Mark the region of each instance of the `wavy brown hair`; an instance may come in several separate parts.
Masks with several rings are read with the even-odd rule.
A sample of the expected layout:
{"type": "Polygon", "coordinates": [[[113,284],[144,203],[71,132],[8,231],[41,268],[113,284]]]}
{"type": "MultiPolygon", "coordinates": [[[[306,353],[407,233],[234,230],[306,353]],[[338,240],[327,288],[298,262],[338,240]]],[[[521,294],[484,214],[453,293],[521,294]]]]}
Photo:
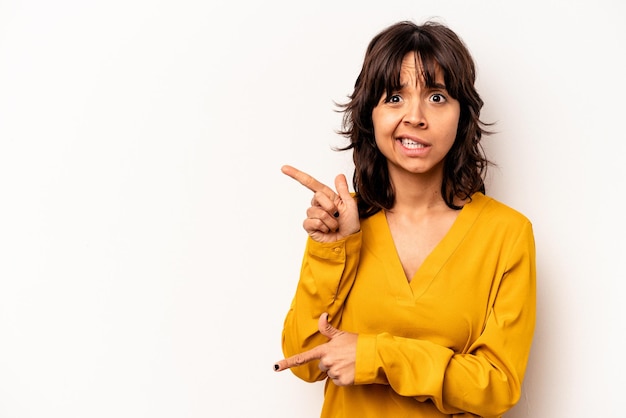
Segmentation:
{"type": "Polygon", "coordinates": [[[336,150],[353,150],[353,159],[355,166],[353,185],[358,202],[360,217],[366,218],[384,209],[391,209],[395,199],[395,194],[389,175],[386,158],[376,147],[372,117],[373,110],[383,95],[389,96],[400,88],[400,73],[402,62],[407,53],[414,52],[422,66],[423,76],[426,87],[434,87],[436,68],[441,69],[448,93],[460,103],[460,114],[455,142],[444,160],[444,176],[441,187],[441,192],[445,202],[450,208],[461,209],[453,203],[455,198],[468,199],[477,191],[485,192],[484,177],[490,164],[480,143],[482,136],[489,133],[479,118],[483,102],[474,86],[476,75],[475,64],[465,44],[452,30],[442,24],[430,21],[420,25],[407,21],[401,21],[388,27],[376,35],[368,46],[361,71],[355,83],[354,90],[347,103],[337,105],[343,113],[342,129],[337,132],[350,140],[350,145],[336,150]]]}

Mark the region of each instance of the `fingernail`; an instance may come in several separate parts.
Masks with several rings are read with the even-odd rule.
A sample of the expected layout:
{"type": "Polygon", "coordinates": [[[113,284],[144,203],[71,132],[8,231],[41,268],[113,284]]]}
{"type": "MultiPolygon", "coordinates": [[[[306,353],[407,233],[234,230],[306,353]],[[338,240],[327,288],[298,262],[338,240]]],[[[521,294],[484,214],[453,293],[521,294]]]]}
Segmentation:
{"type": "Polygon", "coordinates": [[[339,216],[339,212],[337,211],[332,215],[336,218],[340,217],[339,216]]]}
{"type": "Polygon", "coordinates": [[[279,370],[280,366],[277,364],[274,365],[274,370],[277,371],[279,370]]]}

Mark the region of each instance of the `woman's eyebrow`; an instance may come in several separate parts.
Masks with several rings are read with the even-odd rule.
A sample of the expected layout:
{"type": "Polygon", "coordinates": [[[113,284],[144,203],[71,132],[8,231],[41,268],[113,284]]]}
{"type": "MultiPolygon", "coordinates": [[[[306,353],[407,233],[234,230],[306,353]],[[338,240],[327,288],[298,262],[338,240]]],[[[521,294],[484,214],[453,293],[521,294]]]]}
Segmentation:
{"type": "MultiPolygon", "coordinates": [[[[435,89],[447,90],[445,84],[436,82],[429,86],[428,87],[428,88],[435,89]]],[[[401,82],[397,89],[399,91],[402,90],[408,86],[408,83],[406,82],[402,83],[401,82]]]]}

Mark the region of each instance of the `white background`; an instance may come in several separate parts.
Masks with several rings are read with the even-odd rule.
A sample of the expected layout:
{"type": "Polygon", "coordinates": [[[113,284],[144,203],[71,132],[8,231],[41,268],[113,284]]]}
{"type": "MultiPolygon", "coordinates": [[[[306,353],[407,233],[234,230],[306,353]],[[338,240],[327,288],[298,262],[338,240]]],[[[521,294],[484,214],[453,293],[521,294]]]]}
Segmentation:
{"type": "Polygon", "coordinates": [[[484,140],[489,156],[499,165],[489,173],[488,193],[521,211],[534,222],[538,254],[538,322],[522,400],[507,416],[541,418],[619,416],[625,388],[623,280],[624,275],[624,127],[626,8],[621,1],[418,1],[212,2],[196,0],[18,1],[0,0],[0,417],[128,418],[231,417],[311,418],[319,416],[322,384],[306,384],[287,372],[275,375],[271,365],[282,357],[279,335],[297,281],[305,237],[301,224],[311,194],[279,171],[288,162],[331,184],[336,173],[352,174],[350,155],[330,151],[344,140],[334,133],[341,121],[332,101],[342,102],[350,92],[368,42],[379,30],[398,20],[436,17],[456,31],[467,43],[478,65],[478,88],[486,103],[482,118],[496,123],[497,134],[484,140]]]}

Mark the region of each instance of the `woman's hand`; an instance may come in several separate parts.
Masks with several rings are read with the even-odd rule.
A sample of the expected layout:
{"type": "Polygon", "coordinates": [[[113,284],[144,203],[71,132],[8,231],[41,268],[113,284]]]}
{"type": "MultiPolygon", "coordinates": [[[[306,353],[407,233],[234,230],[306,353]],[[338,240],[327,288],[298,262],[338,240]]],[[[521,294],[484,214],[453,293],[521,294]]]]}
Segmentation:
{"type": "Polygon", "coordinates": [[[280,169],[284,173],[315,193],[311,202],[311,206],[307,211],[307,217],[303,223],[304,230],[316,241],[324,243],[338,241],[360,230],[360,224],[357,205],[349,190],[346,178],[343,174],[338,175],[335,180],[336,192],[311,176],[293,167],[286,165],[280,169]]]}
{"type": "Polygon", "coordinates": [[[314,360],[319,360],[319,367],[337,386],[346,386],[354,384],[355,374],[356,351],[358,334],[342,331],[335,328],[328,322],[328,315],[324,313],[320,316],[318,325],[321,334],[327,337],[329,341],[310,350],[279,361],[274,366],[274,371],[282,371],[292,367],[299,366],[314,360]]]}

